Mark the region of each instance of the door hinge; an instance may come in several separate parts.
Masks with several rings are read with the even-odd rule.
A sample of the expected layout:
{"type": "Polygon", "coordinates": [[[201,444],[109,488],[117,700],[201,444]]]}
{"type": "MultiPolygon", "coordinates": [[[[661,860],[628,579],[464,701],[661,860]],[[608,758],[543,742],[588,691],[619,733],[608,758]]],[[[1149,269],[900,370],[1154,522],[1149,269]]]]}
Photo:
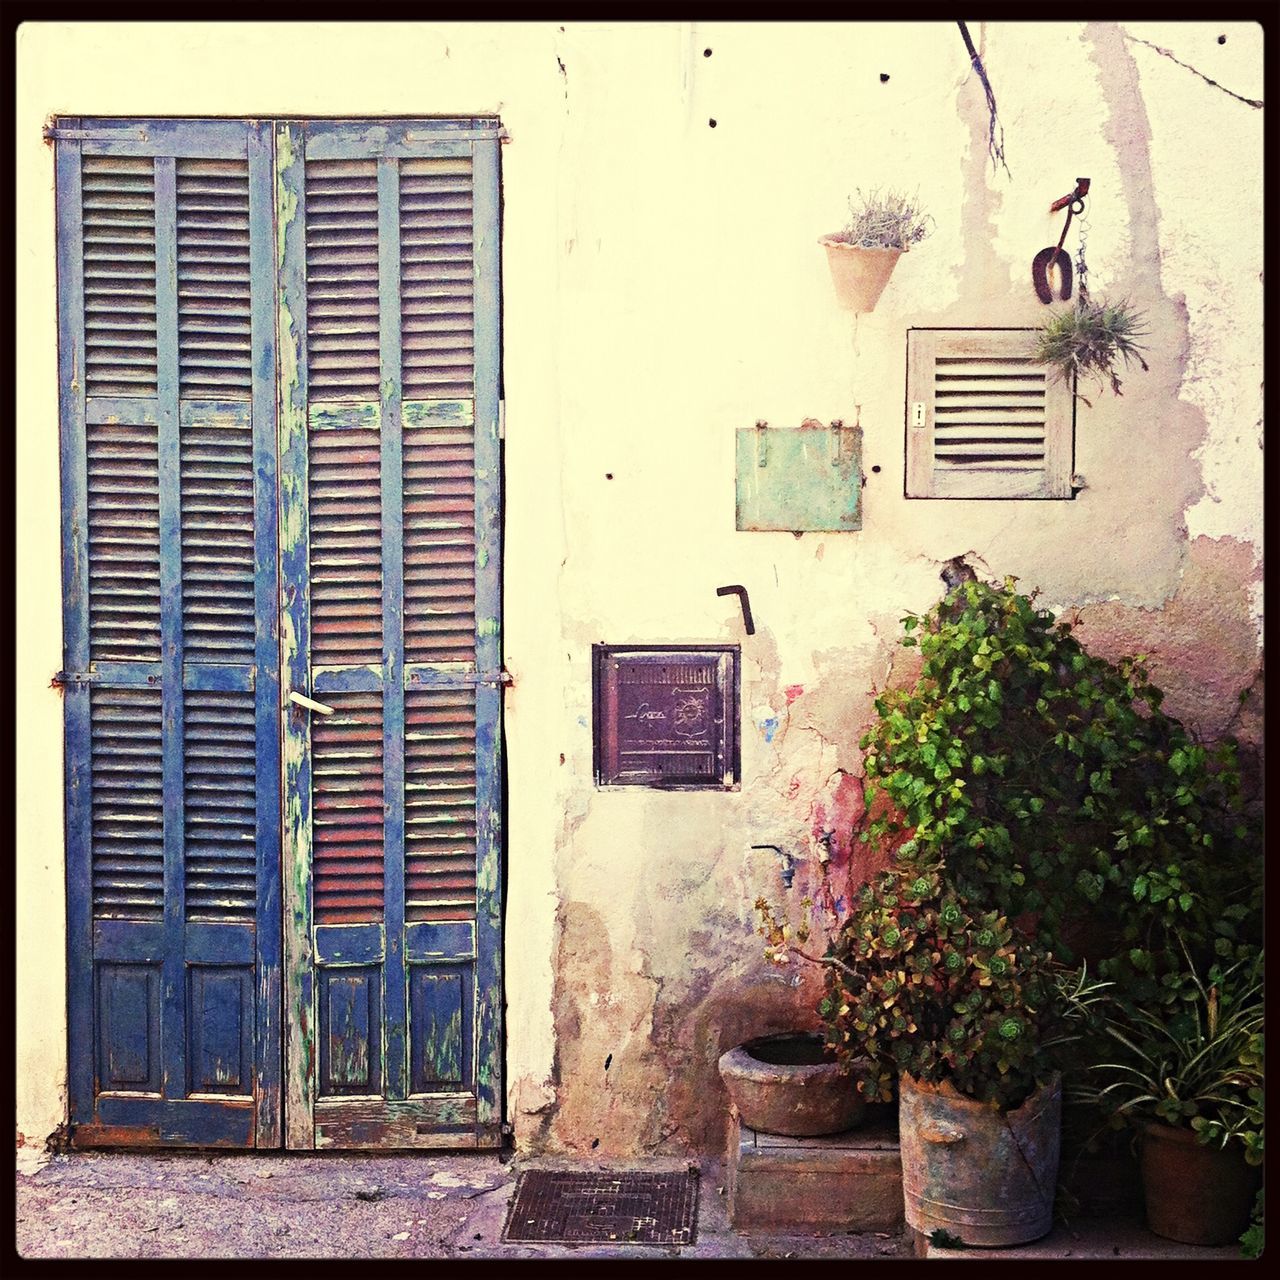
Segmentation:
{"type": "Polygon", "coordinates": [[[477,684],[486,685],[509,686],[514,685],[514,677],[504,668],[496,674],[485,674],[477,677],[477,684]]]}
{"type": "Polygon", "coordinates": [[[73,140],[132,141],[148,142],[148,133],[142,129],[83,129],[45,125],[42,132],[44,141],[73,140]]]}
{"type": "Polygon", "coordinates": [[[499,440],[505,440],[505,400],[499,400],[498,408],[497,431],[499,440]]]}
{"type": "Polygon", "coordinates": [[[54,673],[51,679],[49,687],[62,689],[72,684],[90,684],[92,678],[89,673],[60,671],[54,673]]]}

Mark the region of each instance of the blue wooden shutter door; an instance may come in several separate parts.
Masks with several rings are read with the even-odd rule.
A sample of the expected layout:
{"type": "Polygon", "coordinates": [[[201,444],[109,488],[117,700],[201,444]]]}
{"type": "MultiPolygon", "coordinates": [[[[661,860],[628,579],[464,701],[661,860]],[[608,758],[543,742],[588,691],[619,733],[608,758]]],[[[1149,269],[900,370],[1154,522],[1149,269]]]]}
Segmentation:
{"type": "Polygon", "coordinates": [[[70,1114],[76,1142],[275,1146],[281,1141],[279,809],[279,659],[272,149],[269,126],[248,122],[63,120],[57,145],[67,813],[70,1114]]]}
{"type": "Polygon", "coordinates": [[[290,1147],[484,1147],[500,1143],[500,788],[498,148],[496,121],[283,122],[275,125],[278,186],[283,689],[320,703],[330,715],[287,700],[284,727],[286,1142],[290,1147]]]}

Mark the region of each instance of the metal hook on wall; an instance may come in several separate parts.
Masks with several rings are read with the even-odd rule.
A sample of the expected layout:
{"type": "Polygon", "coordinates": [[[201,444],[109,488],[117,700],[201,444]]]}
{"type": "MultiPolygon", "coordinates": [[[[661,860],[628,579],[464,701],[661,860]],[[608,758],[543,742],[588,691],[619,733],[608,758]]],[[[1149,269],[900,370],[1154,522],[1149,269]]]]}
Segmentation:
{"type": "Polygon", "coordinates": [[[1067,213],[1062,232],[1057,245],[1040,251],[1033,260],[1032,269],[1033,286],[1040,301],[1047,304],[1053,300],[1054,294],[1051,273],[1055,268],[1059,271],[1059,286],[1058,295],[1061,300],[1069,300],[1072,292],[1072,266],[1070,256],[1062,252],[1064,242],[1073,217],[1084,211],[1084,198],[1090,189],[1090,178],[1079,177],[1073,191],[1051,203],[1050,210],[1051,214],[1067,207],[1067,213]]]}

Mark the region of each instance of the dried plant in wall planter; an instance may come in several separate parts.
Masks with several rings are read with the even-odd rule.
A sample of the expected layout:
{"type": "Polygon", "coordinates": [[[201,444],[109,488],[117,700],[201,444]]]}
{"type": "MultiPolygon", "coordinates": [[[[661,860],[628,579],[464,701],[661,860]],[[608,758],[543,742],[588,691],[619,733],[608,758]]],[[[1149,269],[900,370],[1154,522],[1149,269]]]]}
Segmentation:
{"type": "Polygon", "coordinates": [[[826,247],[838,301],[842,307],[858,312],[869,312],[873,310],[901,254],[931,233],[933,219],[921,210],[917,197],[889,191],[882,195],[876,189],[866,196],[859,190],[850,202],[850,218],[844,228],[821,238],[820,242],[826,247]]]}
{"type": "MultiPolygon", "coordinates": [[[[1068,379],[1082,375],[1095,377],[1101,387],[1108,378],[1114,394],[1121,395],[1121,379],[1117,371],[1117,362],[1122,360],[1126,367],[1134,361],[1146,372],[1148,367],[1137,339],[1145,336],[1144,317],[1133,310],[1127,302],[1111,303],[1082,296],[1077,304],[1050,316],[1040,330],[1035,357],[1039,363],[1049,366],[1056,378],[1068,379]]],[[[1081,395],[1087,405],[1090,401],[1081,395]]]]}
{"type": "Polygon", "coordinates": [[[825,239],[866,248],[906,250],[926,237],[932,230],[933,219],[921,209],[917,197],[889,191],[882,196],[877,189],[865,197],[859,189],[849,201],[850,219],[843,229],[825,239]]]}

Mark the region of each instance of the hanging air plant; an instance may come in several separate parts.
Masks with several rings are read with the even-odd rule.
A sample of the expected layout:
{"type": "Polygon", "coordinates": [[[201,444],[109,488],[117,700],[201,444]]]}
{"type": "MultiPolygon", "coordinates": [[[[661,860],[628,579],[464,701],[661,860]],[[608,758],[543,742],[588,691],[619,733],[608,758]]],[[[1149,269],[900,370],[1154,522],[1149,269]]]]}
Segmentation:
{"type": "MultiPolygon", "coordinates": [[[[1145,349],[1136,340],[1147,335],[1143,315],[1134,311],[1127,302],[1111,303],[1103,300],[1095,301],[1082,293],[1077,304],[1051,316],[1041,327],[1034,359],[1050,368],[1055,379],[1078,378],[1083,375],[1096,378],[1100,387],[1109,379],[1113,394],[1122,395],[1117,363],[1121,360],[1126,367],[1134,361],[1146,372],[1149,367],[1141,354],[1145,349]]],[[[1082,394],[1081,398],[1088,406],[1089,402],[1082,394]]]]}

